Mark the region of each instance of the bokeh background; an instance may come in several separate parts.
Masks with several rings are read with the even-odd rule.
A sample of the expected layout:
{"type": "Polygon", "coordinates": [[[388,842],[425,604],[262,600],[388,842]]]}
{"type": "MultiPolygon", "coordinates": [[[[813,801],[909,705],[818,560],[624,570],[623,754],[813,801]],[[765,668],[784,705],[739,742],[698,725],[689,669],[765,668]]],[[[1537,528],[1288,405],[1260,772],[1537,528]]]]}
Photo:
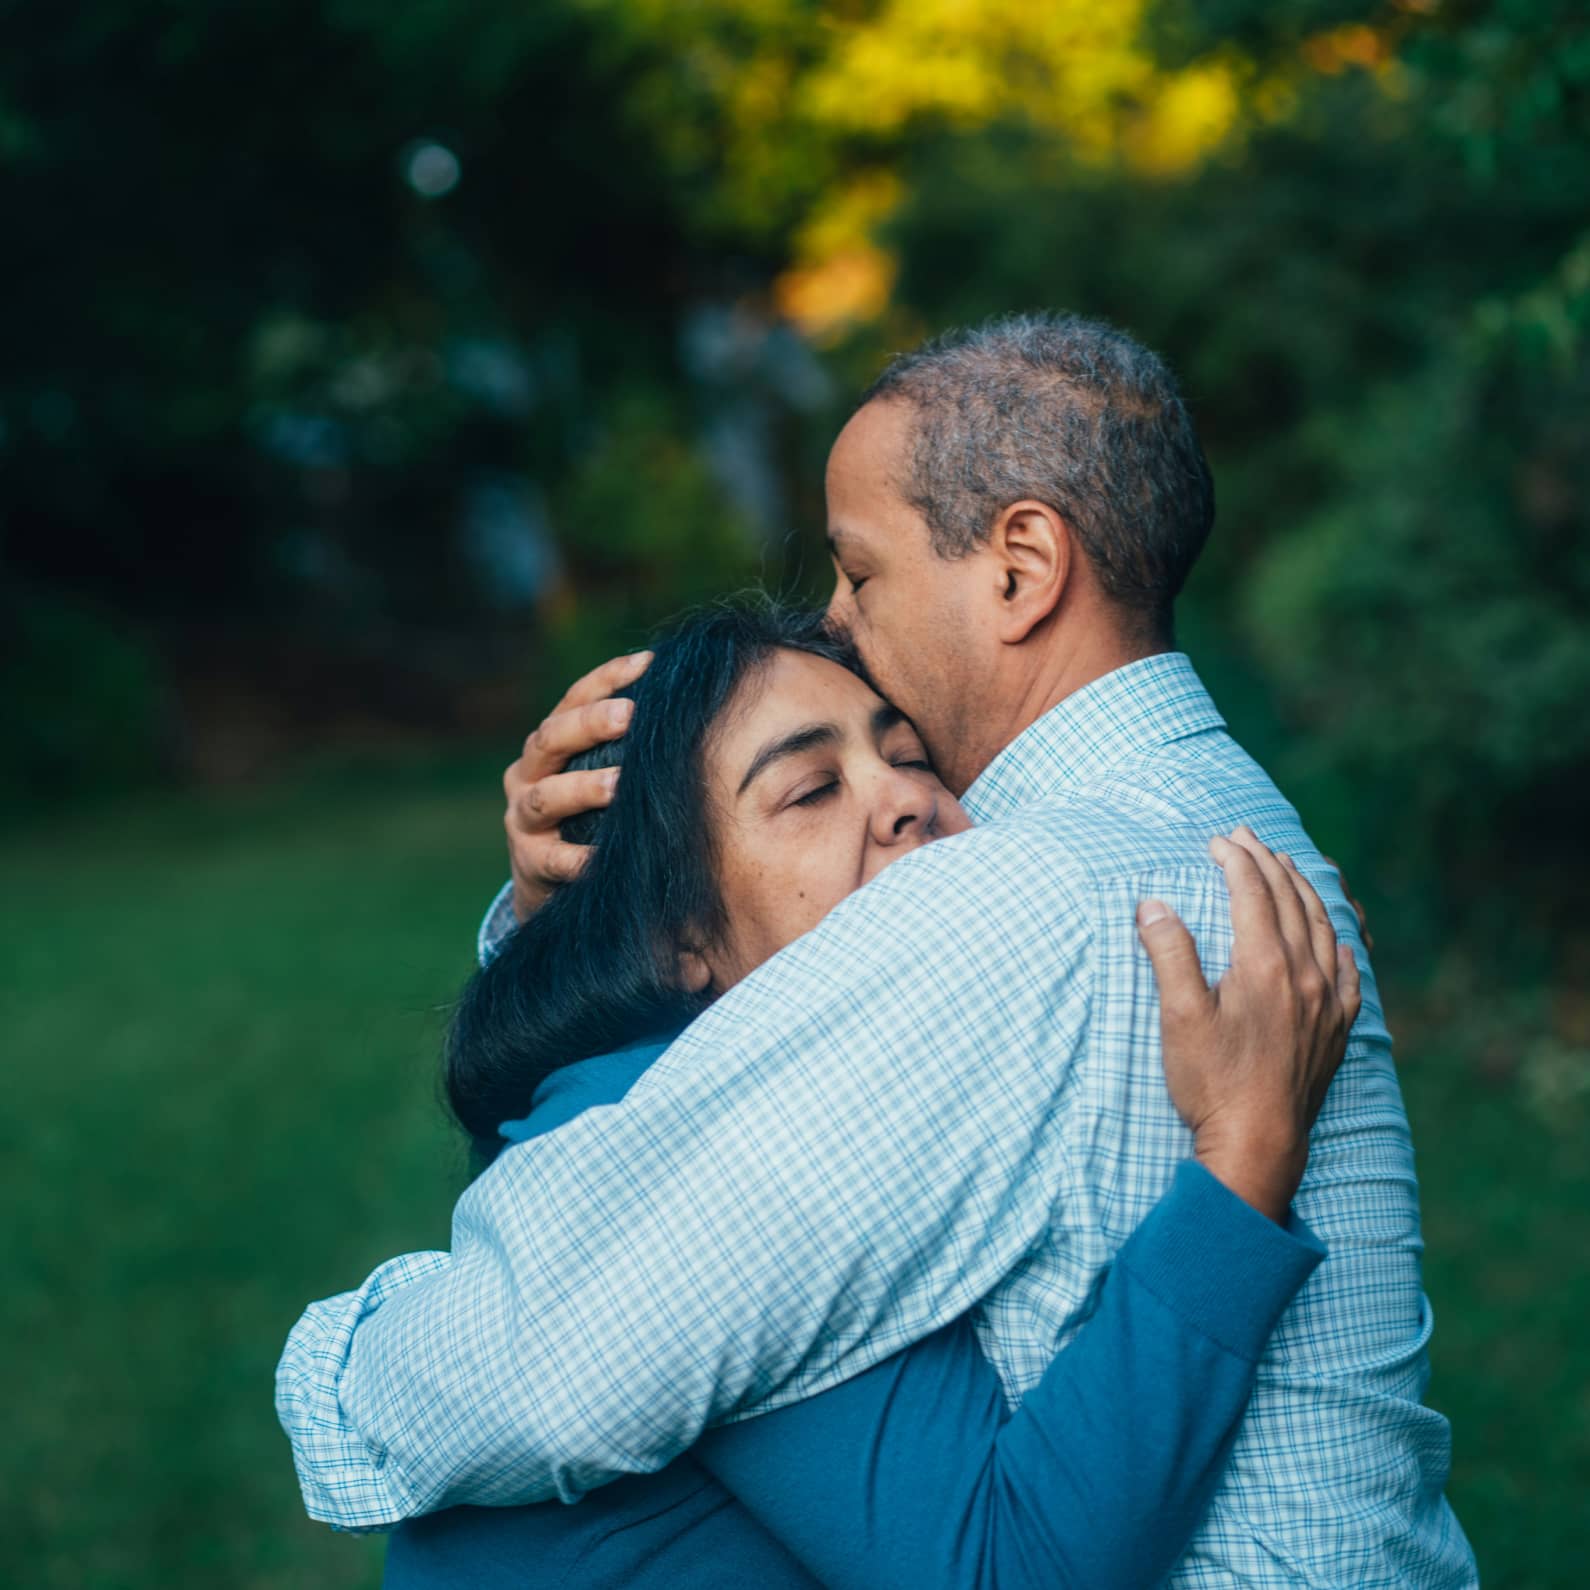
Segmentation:
{"type": "Polygon", "coordinates": [[[696,598],[749,582],[821,592],[821,459],[847,403],[887,353],[944,326],[1012,308],[1060,306],[1109,317],[1167,353],[1183,375],[1220,483],[1218,532],[1185,600],[1182,636],[1241,736],[1274,770],[1371,907],[1421,1161],[1435,1330],[1431,1398],[1455,1423],[1453,1496],[1492,1587],[1584,1584],[1590,1496],[1590,910],[1590,30],[1571,0],[332,0],[19,0],[0,11],[0,276],[6,327],[0,366],[0,1048],[3,1052],[0,1581],[30,1587],[375,1585],[379,1550],[304,1522],[269,1396],[278,1344],[305,1299],[352,1284],[391,1250],[440,1245],[465,1168],[438,1111],[433,1074],[444,1007],[468,969],[475,919],[502,874],[498,772],[568,678],[696,598]]]}

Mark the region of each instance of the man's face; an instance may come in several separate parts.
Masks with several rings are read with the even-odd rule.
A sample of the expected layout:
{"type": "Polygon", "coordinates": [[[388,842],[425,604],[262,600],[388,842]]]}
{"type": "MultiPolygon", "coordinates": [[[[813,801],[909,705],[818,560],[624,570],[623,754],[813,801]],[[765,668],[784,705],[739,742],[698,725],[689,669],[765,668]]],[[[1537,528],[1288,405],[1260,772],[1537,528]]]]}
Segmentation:
{"type": "Polygon", "coordinates": [[[900,494],[897,482],[905,478],[911,440],[911,410],[904,402],[879,400],[866,405],[845,426],[830,452],[826,478],[829,537],[837,583],[828,609],[831,620],[850,633],[880,691],[915,723],[946,786],[959,795],[988,760],[978,732],[977,705],[989,687],[990,644],[975,621],[978,601],[994,580],[980,551],[953,560],[940,557],[933,549],[926,520],[900,494]]]}

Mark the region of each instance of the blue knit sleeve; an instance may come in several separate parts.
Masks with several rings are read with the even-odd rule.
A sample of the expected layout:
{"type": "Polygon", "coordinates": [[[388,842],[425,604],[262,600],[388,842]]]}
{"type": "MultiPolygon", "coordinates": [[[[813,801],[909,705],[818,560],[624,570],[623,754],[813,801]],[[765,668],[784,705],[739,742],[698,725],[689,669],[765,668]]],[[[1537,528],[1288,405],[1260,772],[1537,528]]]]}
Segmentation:
{"type": "Polygon", "coordinates": [[[1103,1284],[1096,1313],[1013,1415],[964,1318],[846,1384],[793,1407],[707,1433],[692,1455],[813,1574],[835,1590],[915,1587],[1148,1585],[1159,1582],[1179,1558],[1214,1493],[1252,1387],[1256,1359],[1282,1313],[1324,1255],[1321,1245],[1298,1222],[1286,1231],[1265,1219],[1191,1162],[1122,1250],[1103,1284]]]}
{"type": "MultiPolygon", "coordinates": [[[[1281,1316],[1325,1254],[1301,1221],[1283,1230],[1244,1203],[1195,1162],[1188,1162],[1106,1272],[1094,1314],[1013,1415],[965,1317],[848,1382],[793,1406],[705,1433],[689,1456],[806,1571],[832,1590],[954,1589],[1154,1585],[1178,1560],[1215,1491],[1252,1387],[1256,1363],[1281,1316]]],[[[571,1066],[544,1084],[528,1120],[503,1125],[504,1136],[524,1141],[592,1106],[618,1101],[666,1045],[661,1041],[571,1066]]],[[[626,1584],[665,1583],[676,1565],[662,1551],[652,1551],[656,1575],[637,1562],[626,1565],[626,1584]]],[[[549,1517],[563,1509],[538,1507],[519,1511],[549,1517]]],[[[657,1500],[642,1493],[638,1518],[657,1500]]]]}

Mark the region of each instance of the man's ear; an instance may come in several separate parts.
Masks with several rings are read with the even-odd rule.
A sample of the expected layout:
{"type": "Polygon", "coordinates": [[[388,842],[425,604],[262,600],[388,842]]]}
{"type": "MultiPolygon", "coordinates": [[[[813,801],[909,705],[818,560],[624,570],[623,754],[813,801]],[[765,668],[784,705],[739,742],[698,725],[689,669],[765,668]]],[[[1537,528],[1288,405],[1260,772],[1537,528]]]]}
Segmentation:
{"type": "Polygon", "coordinates": [[[996,622],[997,637],[1007,644],[1020,643],[1058,608],[1073,573],[1076,545],[1070,525],[1047,504],[1025,499],[1003,509],[993,525],[988,544],[1004,583],[1001,595],[1001,616],[996,622]]]}

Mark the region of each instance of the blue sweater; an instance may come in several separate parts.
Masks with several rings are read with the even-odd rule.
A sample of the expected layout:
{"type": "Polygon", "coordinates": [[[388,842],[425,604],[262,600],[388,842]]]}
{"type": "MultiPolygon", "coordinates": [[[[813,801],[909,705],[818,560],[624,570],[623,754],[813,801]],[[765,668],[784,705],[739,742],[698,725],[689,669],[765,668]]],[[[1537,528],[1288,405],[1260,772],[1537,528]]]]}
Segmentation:
{"type": "MultiPolygon", "coordinates": [[[[629,1476],[570,1505],[453,1509],[401,1525],[388,1548],[385,1590],[494,1590],[497,1586],[630,1590],[775,1590],[822,1585],[841,1590],[1152,1586],[1177,1561],[1215,1490],[1252,1386],[1256,1362],[1281,1315],[1325,1253],[1300,1221],[1284,1232],[1189,1162],[1101,1280],[1094,1315],[1013,1415],[965,1318],[844,1384],[786,1409],[708,1431],[691,1451],[656,1474],[629,1476]]],[[[552,1129],[591,1107],[618,1101],[666,1045],[656,1043],[580,1062],[555,1073],[537,1093],[531,1116],[502,1130],[518,1141],[552,1129]]]]}

